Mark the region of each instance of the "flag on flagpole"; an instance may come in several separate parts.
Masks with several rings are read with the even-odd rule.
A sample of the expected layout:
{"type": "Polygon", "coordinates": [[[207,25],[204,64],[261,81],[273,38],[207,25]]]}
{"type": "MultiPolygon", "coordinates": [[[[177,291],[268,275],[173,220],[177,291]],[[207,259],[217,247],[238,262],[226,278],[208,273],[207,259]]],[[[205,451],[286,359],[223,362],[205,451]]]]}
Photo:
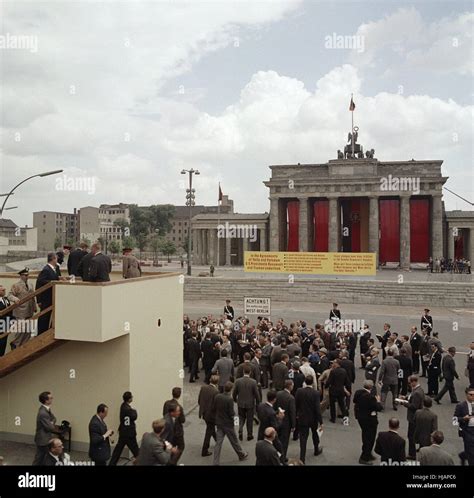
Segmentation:
{"type": "Polygon", "coordinates": [[[223,194],[220,186],[220,182],[219,184],[219,188],[218,199],[219,202],[222,202],[223,198],[223,194]]]}
{"type": "Polygon", "coordinates": [[[351,98],[351,103],[350,101],[349,111],[354,111],[355,109],[355,104],[352,97],[351,98]]]}

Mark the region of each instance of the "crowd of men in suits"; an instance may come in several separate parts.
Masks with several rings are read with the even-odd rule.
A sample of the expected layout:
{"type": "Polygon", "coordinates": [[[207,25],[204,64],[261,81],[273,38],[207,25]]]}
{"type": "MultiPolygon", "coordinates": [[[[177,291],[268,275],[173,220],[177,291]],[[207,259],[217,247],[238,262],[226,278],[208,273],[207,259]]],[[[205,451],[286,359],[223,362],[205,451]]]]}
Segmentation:
{"type": "Polygon", "coordinates": [[[371,465],[375,458],[373,451],[380,455],[382,462],[392,464],[414,459],[427,465],[431,462],[455,464],[453,458],[440,447],[445,437],[438,429],[437,416],[432,407],[434,402],[440,404],[445,394],[449,393],[451,403],[456,404],[455,415],[465,448],[460,455],[461,461],[474,465],[474,398],[474,342],[470,346],[466,370],[469,381],[465,401],[459,401],[454,386],[454,380],[460,378],[456,369],[454,346],[444,349],[433,324],[429,309],[425,309],[420,322],[421,335],[415,325],[408,334],[399,336],[387,322],[382,333],[373,335],[367,323],[358,331],[343,321],[338,306],[335,302],[326,323],[310,329],[304,319],[287,325],[282,318],[273,323],[264,317],[258,317],[256,325],[245,317],[236,317],[231,302],[227,300],[221,318],[209,316],[193,320],[185,315],[183,326],[184,360],[189,369],[191,383],[200,379],[202,365],[204,383],[199,392],[199,416],[205,421],[206,429],[201,453],[203,457],[211,455],[210,444],[214,438],[214,464],[219,464],[222,445],[226,437],[240,460],[248,458],[240,444],[246,431],[247,441],[254,440],[253,423],[259,423],[256,448],[257,464],[288,464],[288,448],[290,439],[299,440],[300,447],[299,462],[305,463],[308,437],[311,431],[314,455],[321,454],[320,439],[325,411],[329,408],[329,423],[336,423],[338,417],[347,425],[353,402],[355,417],[361,429],[362,447],[359,464],[371,465]],[[407,441],[398,433],[400,422],[395,416],[390,419],[388,431],[377,433],[378,425],[377,413],[384,410],[390,393],[393,411],[405,410],[408,423],[407,441]],[[356,375],[355,363],[357,345],[360,350],[360,367],[364,376],[363,388],[353,392],[356,375]],[[421,377],[427,377],[426,394],[420,383],[421,377]],[[444,380],[444,386],[439,390],[440,379],[444,380]]]}

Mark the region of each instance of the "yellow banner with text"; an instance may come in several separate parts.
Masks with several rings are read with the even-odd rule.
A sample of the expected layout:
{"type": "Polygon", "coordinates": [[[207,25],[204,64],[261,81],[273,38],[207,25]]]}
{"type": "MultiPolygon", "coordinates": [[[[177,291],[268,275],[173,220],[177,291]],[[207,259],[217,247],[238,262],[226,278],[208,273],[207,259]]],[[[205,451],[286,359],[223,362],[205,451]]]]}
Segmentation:
{"type": "Polygon", "coordinates": [[[365,276],[376,275],[376,253],[347,253],[325,252],[271,252],[245,251],[244,256],[244,272],[306,274],[333,275],[354,275],[365,276]]]}

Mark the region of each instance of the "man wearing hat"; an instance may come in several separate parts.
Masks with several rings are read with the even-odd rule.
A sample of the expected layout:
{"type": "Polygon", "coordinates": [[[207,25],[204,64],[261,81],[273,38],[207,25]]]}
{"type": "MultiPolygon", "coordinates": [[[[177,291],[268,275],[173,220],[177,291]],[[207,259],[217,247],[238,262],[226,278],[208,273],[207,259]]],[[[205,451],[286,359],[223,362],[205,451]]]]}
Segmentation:
{"type": "Polygon", "coordinates": [[[433,329],[433,318],[429,315],[430,309],[426,308],[425,307],[424,312],[424,313],[421,318],[421,330],[426,329],[427,329],[428,335],[431,335],[431,333],[433,329]]]}
{"type": "Polygon", "coordinates": [[[337,303],[333,303],[333,309],[330,310],[329,317],[330,320],[340,321],[341,319],[341,313],[339,309],[338,310],[338,305],[337,303]]]}
{"type": "Polygon", "coordinates": [[[132,255],[132,249],[127,247],[123,249],[123,259],[122,257],[123,265],[123,278],[126,279],[140,277],[142,273],[139,261],[136,257],[132,255]]]}
{"type": "MultiPolygon", "coordinates": [[[[14,304],[34,293],[33,287],[28,283],[29,271],[27,267],[17,273],[20,275],[20,280],[12,286],[8,295],[8,299],[14,304]]],[[[31,299],[25,302],[13,310],[13,317],[18,320],[30,320],[36,311],[37,308],[35,299],[33,296],[31,299]]],[[[14,338],[10,344],[12,350],[28,341],[32,334],[21,331],[16,333],[14,338]]]]}

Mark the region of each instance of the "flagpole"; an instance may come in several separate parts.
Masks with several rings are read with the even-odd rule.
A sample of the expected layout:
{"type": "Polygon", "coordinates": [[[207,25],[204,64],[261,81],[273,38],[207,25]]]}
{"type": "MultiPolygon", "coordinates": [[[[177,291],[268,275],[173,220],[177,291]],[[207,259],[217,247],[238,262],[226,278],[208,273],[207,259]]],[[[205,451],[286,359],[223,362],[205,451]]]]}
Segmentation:
{"type": "Polygon", "coordinates": [[[220,266],[220,241],[219,236],[220,216],[220,202],[221,204],[220,195],[220,181],[219,183],[219,187],[218,204],[217,209],[218,217],[218,221],[217,226],[218,224],[217,237],[217,259],[216,266],[220,266]]]}
{"type": "MultiPolygon", "coordinates": [[[[353,115],[354,109],[351,110],[352,122],[351,134],[352,138],[351,140],[352,144],[352,158],[354,158],[354,141],[355,143],[354,136],[354,124],[353,115]]],[[[353,102],[353,95],[351,92],[351,105],[353,102]]]]}

